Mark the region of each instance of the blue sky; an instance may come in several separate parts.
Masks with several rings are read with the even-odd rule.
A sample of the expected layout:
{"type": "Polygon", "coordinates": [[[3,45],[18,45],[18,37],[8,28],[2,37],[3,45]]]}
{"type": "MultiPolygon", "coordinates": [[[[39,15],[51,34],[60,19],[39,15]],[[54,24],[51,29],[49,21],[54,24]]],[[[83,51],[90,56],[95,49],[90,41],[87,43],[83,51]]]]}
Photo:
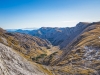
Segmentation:
{"type": "Polygon", "coordinates": [[[4,28],[5,29],[11,29],[26,28],[30,28],[37,27],[35,28],[42,27],[71,27],[76,25],[77,23],[81,21],[82,22],[91,22],[100,21],[100,0],[0,0],[0,27],[4,28]]]}

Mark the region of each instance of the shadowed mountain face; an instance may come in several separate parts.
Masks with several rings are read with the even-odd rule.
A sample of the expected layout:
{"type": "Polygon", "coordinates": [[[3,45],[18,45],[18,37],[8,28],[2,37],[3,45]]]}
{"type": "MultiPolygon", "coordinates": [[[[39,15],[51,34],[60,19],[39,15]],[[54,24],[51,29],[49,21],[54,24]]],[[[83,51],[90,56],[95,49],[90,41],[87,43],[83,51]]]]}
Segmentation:
{"type": "MultiPolygon", "coordinates": [[[[19,56],[25,58],[28,60],[32,62],[36,62],[35,65],[34,65],[35,67],[37,62],[38,67],[42,66],[42,70],[38,69],[45,74],[45,73],[48,75],[99,75],[100,73],[100,22],[89,23],[85,23],[81,22],[80,23],[75,26],[77,27],[67,28],[56,28],[44,27],[34,31],[30,31],[28,34],[12,33],[9,32],[9,33],[2,29],[0,29],[0,42],[3,44],[8,46],[16,51],[17,51],[18,54],[22,56],[19,56]],[[59,50],[58,46],[62,49],[63,50],[59,50]],[[33,35],[33,36],[27,35],[29,34],[33,35]],[[58,47],[54,47],[56,44],[57,46],[58,47]],[[36,37],[32,37],[34,36],[38,36],[36,37]],[[46,66],[47,64],[49,66],[46,66]],[[52,41],[51,39],[52,37],[52,41]],[[60,44],[59,42],[60,40],[60,44]],[[52,45],[50,44],[52,43],[52,45]],[[44,64],[45,66],[43,66],[44,64]],[[47,41],[48,40],[50,41],[47,41]],[[62,40],[64,41],[61,41],[62,40]]],[[[2,49],[2,46],[4,49],[4,46],[0,44],[2,49]]],[[[30,71],[29,69],[27,72],[30,71]]],[[[37,75],[39,75],[38,72],[37,75]]],[[[16,57],[15,59],[17,59],[16,57]]],[[[27,60],[26,62],[28,62],[27,60]]],[[[30,73],[29,75],[31,75],[30,73]]],[[[2,53],[1,54],[2,56],[2,53]]]]}

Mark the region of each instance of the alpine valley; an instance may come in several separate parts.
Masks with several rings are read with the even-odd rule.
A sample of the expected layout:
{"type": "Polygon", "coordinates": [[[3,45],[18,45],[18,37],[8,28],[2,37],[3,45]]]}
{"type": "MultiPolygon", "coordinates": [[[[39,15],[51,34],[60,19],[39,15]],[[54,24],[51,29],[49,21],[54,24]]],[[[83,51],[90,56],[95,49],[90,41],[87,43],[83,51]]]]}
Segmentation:
{"type": "Polygon", "coordinates": [[[42,27],[38,29],[32,30],[33,29],[29,30],[17,29],[16,30],[12,29],[5,30],[1,28],[0,29],[0,75],[100,75],[100,22],[95,22],[91,23],[85,22],[80,22],[74,27],[67,27],[63,28],[55,27],[42,27]]]}

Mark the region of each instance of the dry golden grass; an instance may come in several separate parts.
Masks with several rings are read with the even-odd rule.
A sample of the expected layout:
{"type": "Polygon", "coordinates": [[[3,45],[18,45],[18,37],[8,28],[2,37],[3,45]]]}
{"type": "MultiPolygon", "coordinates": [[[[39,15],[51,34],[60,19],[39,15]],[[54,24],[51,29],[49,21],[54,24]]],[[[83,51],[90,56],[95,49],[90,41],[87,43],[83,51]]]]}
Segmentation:
{"type": "Polygon", "coordinates": [[[100,33],[100,26],[98,25],[94,27],[96,28],[88,32],[86,32],[81,35],[83,38],[80,40],[79,41],[77,45],[77,47],[88,45],[88,46],[92,45],[95,46],[100,47],[100,41],[99,43],[100,37],[99,39],[100,33]],[[97,26],[98,26],[98,27],[97,28],[97,26]]]}
{"type": "MultiPolygon", "coordinates": [[[[83,49],[85,49],[85,47],[89,47],[91,46],[95,48],[100,48],[100,26],[98,25],[94,25],[92,26],[91,26],[85,30],[84,31],[78,38],[77,40],[74,40],[73,44],[71,44],[73,48],[71,49],[69,54],[64,56],[64,57],[61,58],[64,59],[56,63],[57,66],[58,64],[61,69],[57,68],[56,66],[55,71],[56,72],[58,72],[59,71],[66,74],[72,75],[76,74],[83,75],[90,75],[94,73],[96,69],[97,70],[100,70],[100,66],[99,66],[100,61],[94,60],[93,58],[92,64],[89,64],[93,66],[86,66],[85,67],[85,63],[88,63],[88,60],[84,59],[87,57],[84,56],[87,51],[83,49]],[[91,68],[94,68],[94,71],[93,69],[91,68]],[[94,66],[95,66],[95,68],[93,67],[94,66]]],[[[15,50],[21,55],[28,60],[32,62],[32,59],[33,58],[37,60],[33,60],[34,61],[40,63],[41,63],[42,59],[47,65],[52,65],[55,61],[59,59],[60,55],[62,55],[62,51],[57,50],[57,48],[52,48],[51,50],[46,48],[46,47],[42,46],[45,44],[45,41],[42,41],[36,38],[30,40],[30,37],[28,36],[19,36],[23,39],[19,39],[19,37],[16,37],[20,34],[16,34],[18,35],[14,37],[12,36],[1,33],[0,36],[1,36],[7,39],[8,45],[9,46],[15,50]],[[42,56],[42,55],[46,55],[47,56],[42,56]],[[24,41],[22,40],[25,39],[24,41]],[[26,40],[28,41],[25,41],[26,40]]],[[[49,69],[39,64],[36,65],[41,69],[41,70],[49,75],[53,75],[53,71],[52,71],[49,69]]],[[[3,43],[3,41],[1,38],[0,41],[1,42],[3,43]]]]}

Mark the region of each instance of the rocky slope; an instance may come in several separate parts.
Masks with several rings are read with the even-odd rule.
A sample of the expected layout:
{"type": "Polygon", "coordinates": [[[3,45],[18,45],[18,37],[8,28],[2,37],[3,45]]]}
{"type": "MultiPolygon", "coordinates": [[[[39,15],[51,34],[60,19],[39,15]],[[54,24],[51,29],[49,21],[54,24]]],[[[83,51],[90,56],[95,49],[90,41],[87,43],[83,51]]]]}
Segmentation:
{"type": "Polygon", "coordinates": [[[14,33],[9,33],[4,30],[1,27],[0,29],[0,75],[55,75],[51,69],[49,71],[49,67],[47,66],[41,65],[43,64],[37,64],[42,62],[40,61],[44,60],[42,59],[49,55],[56,51],[58,51],[58,48],[54,47],[51,48],[50,46],[51,44],[46,41],[39,38],[24,34],[14,33]],[[35,63],[36,61],[37,63],[35,63]]]}
{"type": "Polygon", "coordinates": [[[34,62],[34,65],[32,64],[24,58],[21,56],[16,52],[10,48],[0,43],[0,75],[49,75],[47,74],[42,71],[41,70],[34,62]]]}
{"type": "Polygon", "coordinates": [[[28,60],[32,60],[36,62],[40,62],[41,59],[41,62],[43,58],[53,53],[54,52],[59,51],[59,48],[57,47],[52,46],[47,40],[44,40],[40,38],[32,36],[26,34],[14,33],[9,33],[2,29],[0,29],[1,33],[0,31],[0,42],[10,47],[24,55],[26,59],[27,57],[28,60]]]}

